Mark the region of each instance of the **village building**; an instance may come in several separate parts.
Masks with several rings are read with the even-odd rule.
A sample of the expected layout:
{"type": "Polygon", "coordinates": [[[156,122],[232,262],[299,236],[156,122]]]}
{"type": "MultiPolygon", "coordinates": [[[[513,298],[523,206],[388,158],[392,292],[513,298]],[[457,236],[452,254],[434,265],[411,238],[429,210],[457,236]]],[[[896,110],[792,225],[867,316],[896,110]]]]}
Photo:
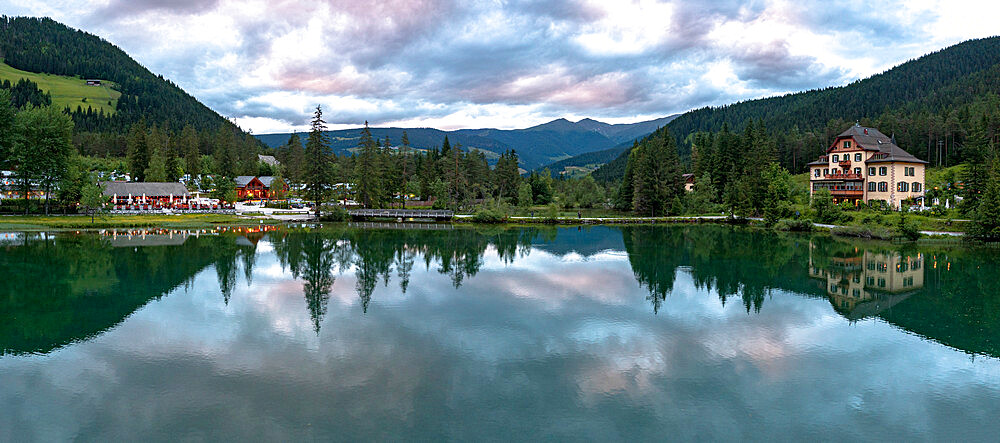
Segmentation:
{"type": "Polygon", "coordinates": [[[693,192],[695,184],[695,177],[693,173],[682,174],[682,178],[684,181],[684,190],[687,192],[693,192]]]}
{"type": "Polygon", "coordinates": [[[270,155],[264,155],[258,154],[258,161],[264,163],[272,167],[277,167],[280,163],[274,156],[270,155]]]}
{"type": "Polygon", "coordinates": [[[894,137],[888,137],[876,129],[856,125],[837,136],[825,154],[816,161],[809,163],[810,195],[822,189],[830,190],[834,203],[850,202],[855,205],[862,203],[875,204],[882,202],[894,209],[900,209],[904,201],[911,200],[923,204],[926,161],[920,160],[897,146],[894,137]]]}
{"type": "Polygon", "coordinates": [[[181,182],[137,182],[109,181],[100,183],[104,189],[103,194],[110,199],[112,206],[138,206],[154,208],[169,207],[186,203],[191,196],[186,187],[181,182]]]}
{"type": "MultiPolygon", "coordinates": [[[[236,188],[238,199],[269,199],[274,197],[278,190],[272,188],[275,184],[275,177],[271,176],[238,176],[235,180],[236,188]]],[[[288,184],[283,184],[281,191],[288,192],[288,184]]]]}
{"type": "Polygon", "coordinates": [[[97,79],[88,79],[85,81],[87,86],[100,86],[102,85],[101,80],[97,79]]]}
{"type": "MultiPolygon", "coordinates": [[[[15,171],[4,170],[0,172],[0,199],[17,199],[24,198],[21,194],[23,190],[23,184],[15,171]]],[[[44,188],[39,180],[28,180],[28,187],[27,198],[32,199],[36,199],[45,198],[46,194],[44,188]]],[[[54,195],[59,189],[58,184],[54,184],[50,190],[54,195]]]]}

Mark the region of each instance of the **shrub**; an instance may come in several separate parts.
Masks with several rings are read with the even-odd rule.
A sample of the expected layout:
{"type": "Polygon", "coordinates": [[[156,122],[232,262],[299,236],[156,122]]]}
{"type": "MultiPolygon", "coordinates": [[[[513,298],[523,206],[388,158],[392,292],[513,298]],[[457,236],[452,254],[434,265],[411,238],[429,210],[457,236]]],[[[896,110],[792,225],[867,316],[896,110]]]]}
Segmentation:
{"type": "Polygon", "coordinates": [[[472,218],[473,221],[479,223],[501,223],[506,221],[508,216],[508,204],[501,202],[497,202],[491,199],[487,199],[480,207],[478,207],[472,218]]]}
{"type": "Polygon", "coordinates": [[[920,238],[921,234],[915,223],[908,221],[905,216],[905,213],[900,213],[897,225],[897,231],[902,237],[912,241],[914,241],[920,238]]]}
{"type": "Polygon", "coordinates": [[[549,204],[546,209],[544,223],[558,223],[559,219],[559,209],[557,205],[553,204],[549,204]]]}
{"type": "Polygon", "coordinates": [[[875,239],[890,240],[897,237],[897,233],[890,228],[877,226],[846,226],[834,228],[831,231],[832,235],[855,237],[871,239],[875,239]]]}
{"type": "Polygon", "coordinates": [[[832,198],[828,190],[820,190],[815,193],[811,205],[816,214],[817,221],[821,223],[835,223],[841,219],[842,215],[842,208],[836,205],[832,202],[832,198]]]}
{"type": "Polygon", "coordinates": [[[782,231],[808,232],[812,231],[813,227],[812,221],[808,219],[798,220],[791,220],[785,219],[775,223],[774,229],[782,231]]]}
{"type": "Polygon", "coordinates": [[[322,222],[341,222],[345,221],[349,219],[349,215],[348,211],[344,208],[340,206],[335,206],[324,211],[321,216],[319,220],[322,222]]]}

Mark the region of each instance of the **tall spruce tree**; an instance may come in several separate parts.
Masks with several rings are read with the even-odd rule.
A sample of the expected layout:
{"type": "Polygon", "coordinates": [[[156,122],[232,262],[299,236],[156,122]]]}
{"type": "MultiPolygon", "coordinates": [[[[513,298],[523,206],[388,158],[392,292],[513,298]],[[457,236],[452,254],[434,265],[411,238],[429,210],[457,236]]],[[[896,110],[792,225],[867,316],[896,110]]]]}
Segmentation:
{"type": "Polygon", "coordinates": [[[371,133],[366,120],[359,142],[359,152],[355,159],[355,171],[354,171],[356,191],[360,203],[369,208],[380,208],[382,204],[381,174],[379,162],[379,148],[371,133]]]}
{"type": "Polygon", "coordinates": [[[127,162],[132,181],[145,181],[145,172],[149,165],[150,155],[149,148],[146,140],[147,136],[147,130],[144,119],[132,125],[127,136],[127,162]]]}
{"type": "Polygon", "coordinates": [[[321,208],[332,186],[332,179],[334,174],[328,138],[326,132],[326,123],[322,118],[322,111],[321,106],[317,105],[310,127],[310,131],[305,148],[305,159],[303,170],[303,180],[307,197],[315,203],[316,218],[321,218],[321,208]]]}
{"type": "Polygon", "coordinates": [[[180,149],[184,156],[184,172],[193,178],[198,176],[201,172],[201,157],[199,149],[200,142],[197,132],[192,126],[188,125],[182,129],[180,140],[180,149]]]}

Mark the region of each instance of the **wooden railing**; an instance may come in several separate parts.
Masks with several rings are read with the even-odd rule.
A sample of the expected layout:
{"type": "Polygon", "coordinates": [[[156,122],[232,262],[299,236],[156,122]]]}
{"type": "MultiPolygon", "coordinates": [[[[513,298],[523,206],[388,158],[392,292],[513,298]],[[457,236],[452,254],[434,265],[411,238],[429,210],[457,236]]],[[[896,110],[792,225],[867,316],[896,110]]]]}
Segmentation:
{"type": "Polygon", "coordinates": [[[825,174],[824,177],[826,179],[852,180],[860,180],[863,178],[861,174],[850,173],[846,174],[842,173],[833,173],[831,174],[825,174]]]}
{"type": "Polygon", "coordinates": [[[450,210],[414,210],[392,209],[358,209],[349,211],[349,215],[353,218],[357,219],[372,218],[395,218],[410,219],[408,218],[421,219],[448,220],[454,218],[454,212],[450,210]]]}

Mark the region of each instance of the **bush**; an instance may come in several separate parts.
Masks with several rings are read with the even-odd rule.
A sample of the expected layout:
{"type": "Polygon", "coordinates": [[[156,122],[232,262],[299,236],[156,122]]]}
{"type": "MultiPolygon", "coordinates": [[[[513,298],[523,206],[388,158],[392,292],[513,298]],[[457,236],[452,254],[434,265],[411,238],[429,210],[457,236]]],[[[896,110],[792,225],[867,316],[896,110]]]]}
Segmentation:
{"type": "Polygon", "coordinates": [[[347,210],[340,206],[335,206],[323,212],[319,220],[322,222],[342,222],[348,220],[350,216],[347,210]]]}
{"type": "Polygon", "coordinates": [[[846,226],[844,227],[838,227],[831,230],[832,235],[855,237],[871,239],[875,239],[890,240],[897,237],[897,233],[893,230],[889,228],[876,226],[846,226]]]}
{"type": "Polygon", "coordinates": [[[816,214],[817,221],[821,223],[835,223],[840,220],[843,215],[841,207],[833,203],[830,193],[826,190],[821,190],[814,193],[811,205],[816,214]]]}
{"type": "Polygon", "coordinates": [[[557,205],[553,204],[549,204],[546,209],[544,223],[557,223],[559,219],[559,209],[557,205]]]}
{"type": "Polygon", "coordinates": [[[897,225],[897,230],[901,237],[914,241],[920,238],[921,234],[915,223],[908,221],[905,216],[905,213],[900,213],[899,219],[897,225]]]}
{"type": "Polygon", "coordinates": [[[812,221],[808,219],[798,220],[781,220],[774,225],[774,229],[782,231],[808,232],[812,231],[813,227],[812,221]]]}
{"type": "Polygon", "coordinates": [[[507,221],[508,211],[508,205],[504,203],[489,199],[478,207],[472,218],[473,221],[479,223],[501,223],[507,221]]]}

